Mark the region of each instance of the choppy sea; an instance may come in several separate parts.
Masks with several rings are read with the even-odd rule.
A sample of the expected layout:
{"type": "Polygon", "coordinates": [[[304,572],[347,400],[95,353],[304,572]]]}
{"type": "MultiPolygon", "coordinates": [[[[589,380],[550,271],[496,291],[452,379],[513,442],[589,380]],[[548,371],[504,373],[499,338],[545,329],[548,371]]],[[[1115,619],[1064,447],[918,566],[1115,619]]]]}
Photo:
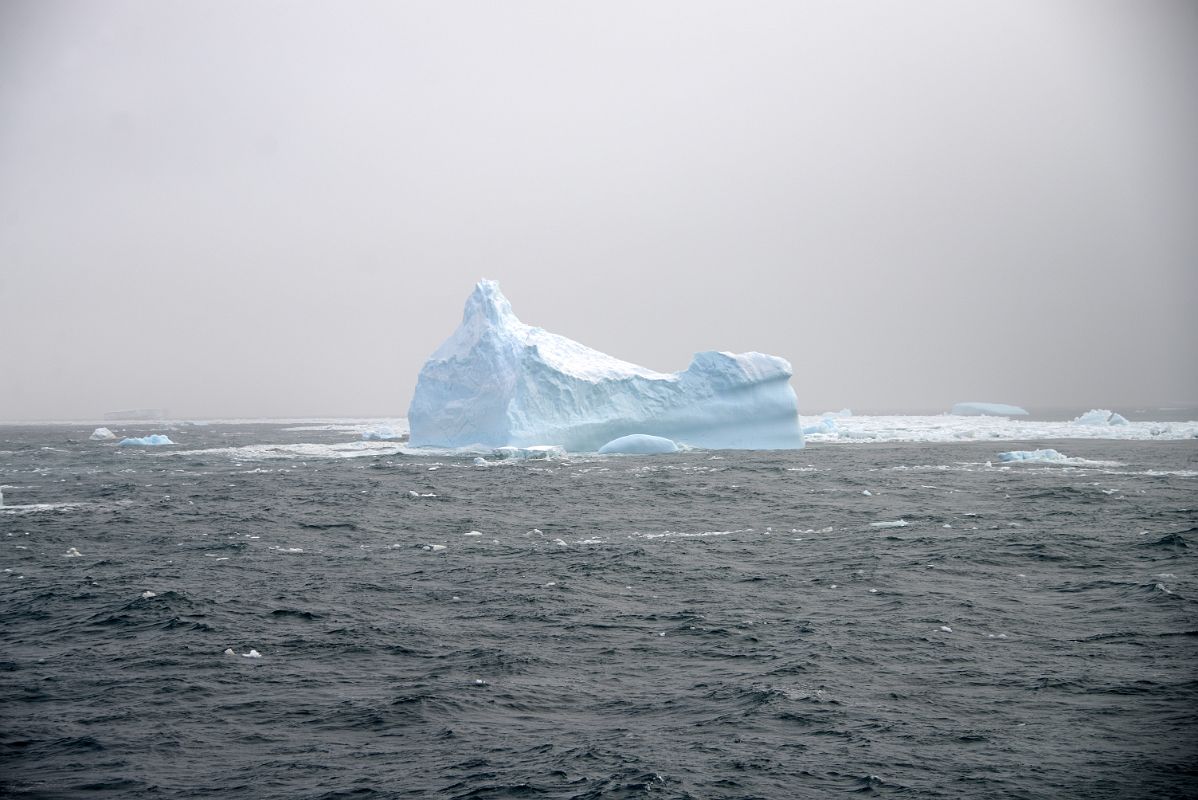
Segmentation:
{"type": "Polygon", "coordinates": [[[5,426],[0,438],[0,795],[17,797],[494,798],[806,798],[850,793],[925,798],[1198,797],[1198,441],[1107,440],[824,443],[793,452],[688,452],[665,456],[582,456],[476,463],[473,456],[412,455],[390,442],[355,443],[356,434],[267,424],[215,424],[169,430],[178,446],[140,449],[87,440],[90,426],[5,426]],[[1067,461],[1002,464],[999,451],[1048,447],[1066,454],[1067,461]]]}

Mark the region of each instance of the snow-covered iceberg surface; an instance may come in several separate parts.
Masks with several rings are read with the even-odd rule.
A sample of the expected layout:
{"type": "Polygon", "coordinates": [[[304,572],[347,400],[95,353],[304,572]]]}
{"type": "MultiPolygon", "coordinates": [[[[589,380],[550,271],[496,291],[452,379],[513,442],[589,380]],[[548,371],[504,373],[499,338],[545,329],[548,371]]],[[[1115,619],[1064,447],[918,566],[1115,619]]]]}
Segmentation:
{"type": "Polygon", "coordinates": [[[687,370],[672,374],[659,373],[601,353],[569,339],[520,322],[494,281],[481,281],[468,299],[461,325],[431,356],[421,370],[409,413],[411,445],[443,447],[558,444],[570,451],[595,451],[606,442],[631,434],[647,434],[669,438],[689,445],[712,448],[779,449],[803,447],[795,394],[789,383],[792,366],[783,359],[758,353],[697,352],[687,370]]]}
{"type": "Polygon", "coordinates": [[[1028,416],[1029,412],[1018,406],[996,403],[967,402],[955,404],[950,413],[954,415],[967,416],[1028,416]]]}
{"type": "Polygon", "coordinates": [[[175,444],[168,436],[160,434],[153,434],[143,437],[131,437],[123,439],[118,443],[118,446],[152,446],[171,445],[175,444]]]}
{"type": "Polygon", "coordinates": [[[106,427],[97,427],[89,437],[90,440],[97,441],[110,440],[116,438],[116,434],[106,427]]]}

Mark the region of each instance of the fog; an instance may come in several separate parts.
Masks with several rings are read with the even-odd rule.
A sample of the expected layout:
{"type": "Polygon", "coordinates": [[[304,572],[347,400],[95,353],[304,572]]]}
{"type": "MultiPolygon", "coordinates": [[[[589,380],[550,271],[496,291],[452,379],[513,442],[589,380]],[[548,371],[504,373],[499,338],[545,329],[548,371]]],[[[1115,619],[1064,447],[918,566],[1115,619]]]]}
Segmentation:
{"type": "Polygon", "coordinates": [[[1166,405],[1198,401],[1198,147],[1198,3],[1145,0],[1005,0],[1001,2],[193,3],[6,1],[0,12],[0,419],[94,418],[117,408],[163,407],[180,416],[404,415],[423,359],[451,332],[477,279],[498,279],[521,319],[659,371],[683,369],[697,349],[758,350],[790,359],[801,411],[945,409],[958,400],[984,400],[1044,408],[1166,405]]]}

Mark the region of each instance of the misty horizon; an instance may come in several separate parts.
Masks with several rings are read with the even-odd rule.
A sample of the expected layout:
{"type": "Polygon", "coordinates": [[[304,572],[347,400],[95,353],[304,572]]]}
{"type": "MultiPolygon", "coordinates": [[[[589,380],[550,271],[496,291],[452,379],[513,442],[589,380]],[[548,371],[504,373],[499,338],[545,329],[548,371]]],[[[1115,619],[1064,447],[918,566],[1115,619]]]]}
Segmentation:
{"type": "Polygon", "coordinates": [[[92,419],[127,408],[166,408],[174,418],[404,416],[422,363],[454,329],[476,280],[497,279],[519,319],[655,371],[678,372],[699,350],[758,351],[790,360],[800,411],[944,412],[960,401],[1005,402],[1037,411],[1197,407],[1198,151],[1198,7],[1185,2],[1110,2],[922,3],[870,8],[768,2],[748,9],[723,3],[487,6],[360,3],[334,10],[317,5],[9,2],[0,11],[0,340],[7,344],[0,387],[0,420],[92,419]]]}

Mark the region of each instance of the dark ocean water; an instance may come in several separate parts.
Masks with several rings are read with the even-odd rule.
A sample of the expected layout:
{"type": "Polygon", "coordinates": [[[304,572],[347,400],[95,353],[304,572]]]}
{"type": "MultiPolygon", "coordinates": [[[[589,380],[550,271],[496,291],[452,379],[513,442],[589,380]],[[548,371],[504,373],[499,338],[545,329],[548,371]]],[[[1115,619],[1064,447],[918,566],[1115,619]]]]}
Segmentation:
{"type": "Polygon", "coordinates": [[[327,457],[353,434],[243,425],[169,430],[180,448],[131,449],[84,441],[91,428],[0,427],[0,570],[0,794],[19,797],[792,798],[852,793],[914,797],[1198,797],[1198,441],[817,445],[792,453],[693,452],[669,456],[585,458],[475,466],[472,459],[375,454],[353,458],[327,457]],[[1107,464],[986,466],[1001,450],[1046,447],[1107,464]],[[287,442],[312,445],[283,452],[232,447],[287,442]]]}

